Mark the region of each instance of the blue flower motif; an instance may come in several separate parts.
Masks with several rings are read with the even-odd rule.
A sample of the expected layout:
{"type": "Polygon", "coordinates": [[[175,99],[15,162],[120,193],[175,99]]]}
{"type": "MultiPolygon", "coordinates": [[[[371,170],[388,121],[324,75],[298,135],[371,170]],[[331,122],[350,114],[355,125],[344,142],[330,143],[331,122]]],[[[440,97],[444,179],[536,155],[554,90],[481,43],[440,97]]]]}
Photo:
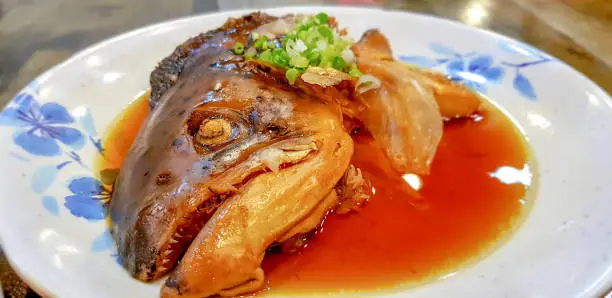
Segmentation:
{"type": "Polygon", "coordinates": [[[46,103],[41,106],[31,94],[25,93],[20,93],[12,102],[0,115],[0,125],[16,126],[17,130],[13,138],[15,143],[26,151],[33,155],[46,156],[56,156],[62,153],[61,148],[58,141],[74,149],[80,149],[84,146],[85,140],[83,135],[79,130],[65,125],[70,124],[75,121],[64,107],[56,103],[50,102],[46,103]]]}
{"type": "Polygon", "coordinates": [[[91,246],[91,251],[94,252],[103,252],[108,250],[114,248],[112,238],[108,229],[105,230],[105,231],[94,240],[91,246]]]}
{"type": "Polygon", "coordinates": [[[42,199],[42,203],[44,208],[52,215],[54,216],[58,216],[59,214],[59,210],[57,202],[54,196],[44,196],[42,199]]]}
{"type": "Polygon", "coordinates": [[[468,87],[478,92],[483,93],[487,92],[486,83],[501,83],[504,77],[505,73],[502,67],[493,66],[493,59],[491,55],[481,54],[470,58],[462,58],[454,60],[447,64],[446,68],[451,80],[461,82],[468,87]]]}
{"type": "Polygon", "coordinates": [[[109,190],[102,185],[101,182],[94,178],[90,177],[82,177],[71,180],[68,186],[69,190],[74,194],[65,197],[65,205],[74,216],[81,217],[92,221],[101,220],[107,217],[107,206],[110,200],[111,195],[109,190]]]}

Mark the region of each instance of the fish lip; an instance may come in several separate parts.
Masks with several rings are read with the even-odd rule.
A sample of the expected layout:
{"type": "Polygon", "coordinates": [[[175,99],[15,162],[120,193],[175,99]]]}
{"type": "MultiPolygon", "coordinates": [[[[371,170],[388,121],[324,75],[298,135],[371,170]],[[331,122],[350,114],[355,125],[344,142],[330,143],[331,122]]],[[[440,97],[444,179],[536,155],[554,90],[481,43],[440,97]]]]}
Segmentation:
{"type": "MultiPolygon", "coordinates": [[[[181,259],[210,218],[214,217],[217,209],[225,202],[231,199],[239,193],[239,189],[260,175],[272,172],[278,172],[287,170],[304,162],[318,152],[319,144],[303,134],[293,133],[288,137],[279,139],[265,147],[254,152],[245,160],[239,161],[227,168],[231,169],[243,163],[254,162],[258,163],[248,175],[239,182],[231,185],[215,185],[215,178],[223,174],[227,169],[218,174],[213,174],[206,183],[206,187],[211,195],[205,199],[196,207],[191,208],[182,215],[177,215],[184,221],[176,224],[163,240],[155,240],[150,235],[151,228],[146,224],[151,221],[154,225],[160,223],[146,219],[157,216],[156,211],[159,205],[153,204],[142,210],[138,214],[139,219],[134,227],[123,240],[123,250],[120,254],[121,261],[134,277],[140,280],[149,281],[158,279],[170,272],[181,259]],[[270,163],[270,157],[264,156],[266,151],[272,154],[287,154],[288,159],[275,165],[270,163]],[[155,241],[161,245],[150,244],[155,241]]],[[[151,202],[161,202],[165,199],[152,199],[151,202]]]]}

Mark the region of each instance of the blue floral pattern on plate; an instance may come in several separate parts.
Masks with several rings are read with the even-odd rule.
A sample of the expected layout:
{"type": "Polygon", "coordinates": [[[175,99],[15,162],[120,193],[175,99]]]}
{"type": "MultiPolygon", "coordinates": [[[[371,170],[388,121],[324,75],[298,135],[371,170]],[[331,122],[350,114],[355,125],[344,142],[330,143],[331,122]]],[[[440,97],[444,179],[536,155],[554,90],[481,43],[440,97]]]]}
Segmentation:
{"type": "Polygon", "coordinates": [[[83,149],[84,141],[83,135],[79,130],[65,125],[75,123],[72,117],[64,107],[56,103],[50,102],[40,105],[33,95],[21,93],[15,98],[10,106],[6,108],[0,116],[0,125],[8,125],[18,128],[13,138],[14,142],[30,154],[42,156],[57,156],[62,154],[62,150],[59,143],[62,143],[74,149],[83,149]]]}
{"type": "Polygon", "coordinates": [[[461,83],[479,93],[486,94],[488,90],[488,86],[502,83],[506,76],[507,70],[514,70],[513,88],[523,97],[529,100],[537,100],[536,92],[528,77],[522,72],[526,68],[551,61],[552,59],[541,54],[537,51],[527,46],[521,46],[507,42],[500,42],[499,47],[502,51],[523,55],[535,60],[519,63],[512,63],[504,61],[496,62],[492,55],[485,53],[478,53],[472,52],[464,54],[459,53],[442,44],[432,42],[429,46],[430,50],[442,58],[431,58],[423,56],[399,56],[402,61],[426,68],[439,68],[447,73],[450,79],[461,83]]]}
{"type": "MultiPolygon", "coordinates": [[[[42,99],[36,81],[32,81],[21,93],[16,96],[0,114],[0,126],[14,128],[13,141],[15,145],[31,156],[47,159],[52,163],[37,167],[30,176],[30,186],[33,191],[41,195],[41,203],[44,209],[52,216],[61,216],[60,204],[55,196],[46,194],[47,189],[56,182],[61,170],[70,165],[76,165],[86,173],[91,173],[91,169],[83,163],[78,151],[84,148],[88,139],[99,154],[103,155],[104,151],[91,114],[87,108],[81,106],[80,117],[74,118],[63,105],[52,102],[40,103],[42,99]]],[[[73,216],[94,222],[107,218],[107,208],[111,195],[110,190],[97,179],[89,176],[81,176],[68,179],[67,188],[70,194],[64,197],[64,206],[73,216]]],[[[104,235],[95,240],[91,247],[93,251],[100,252],[114,248],[107,229],[104,235]]],[[[11,157],[24,162],[30,162],[30,158],[19,152],[10,152],[11,157]]],[[[114,251],[110,254],[116,258],[117,254],[114,251]]]]}
{"type": "Polygon", "coordinates": [[[101,182],[94,178],[90,177],[82,177],[70,180],[68,187],[73,194],[65,197],[65,206],[75,216],[84,218],[90,220],[101,220],[107,217],[107,206],[110,200],[111,196],[110,190],[103,186],[101,182]]]}
{"type": "Polygon", "coordinates": [[[447,64],[447,72],[451,80],[460,82],[478,92],[485,93],[487,92],[487,84],[499,84],[503,80],[505,73],[503,67],[493,66],[493,59],[491,55],[481,54],[466,58],[454,60],[447,64]]]}

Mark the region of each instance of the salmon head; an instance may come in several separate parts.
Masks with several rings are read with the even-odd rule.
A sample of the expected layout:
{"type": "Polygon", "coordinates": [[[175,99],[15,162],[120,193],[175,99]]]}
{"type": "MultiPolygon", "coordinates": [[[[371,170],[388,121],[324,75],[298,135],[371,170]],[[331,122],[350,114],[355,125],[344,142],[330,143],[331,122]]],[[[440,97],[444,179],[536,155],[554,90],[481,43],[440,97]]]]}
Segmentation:
{"type": "Polygon", "coordinates": [[[187,296],[192,293],[197,297],[231,292],[236,287],[262,286],[263,276],[259,267],[267,246],[314,227],[324,213],[335,201],[334,187],[349,165],[353,150],[353,141],[344,128],[339,109],[303,92],[295,91],[287,84],[270,78],[269,70],[227,53],[226,46],[247,35],[249,30],[271,20],[268,15],[254,14],[239,20],[231,20],[222,28],[183,45],[170,58],[163,61],[152,74],[152,111],[142,127],[126,158],[116,182],[110,206],[112,236],[117,245],[121,263],[134,277],[145,281],[154,280],[175,269],[167,282],[166,293],[170,296],[187,296]]]}

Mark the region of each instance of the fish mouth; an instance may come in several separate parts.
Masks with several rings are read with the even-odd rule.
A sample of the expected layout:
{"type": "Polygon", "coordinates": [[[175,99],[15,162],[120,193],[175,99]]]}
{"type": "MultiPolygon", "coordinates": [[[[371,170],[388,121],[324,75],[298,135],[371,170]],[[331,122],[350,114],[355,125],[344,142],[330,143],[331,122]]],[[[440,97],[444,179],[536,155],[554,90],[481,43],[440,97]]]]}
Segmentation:
{"type": "MultiPolygon", "coordinates": [[[[209,175],[205,180],[190,186],[184,181],[173,181],[173,189],[162,193],[152,193],[150,200],[151,204],[138,213],[138,220],[128,236],[119,238],[124,240],[119,254],[122,263],[136,279],[147,281],[158,279],[172,270],[204,226],[222,204],[236,195],[255,178],[266,173],[276,174],[297,167],[317,154],[320,143],[312,137],[294,133],[277,140],[269,141],[244,159],[233,165],[226,164],[209,175]],[[162,233],[151,233],[160,227],[166,227],[162,233]]],[[[111,232],[116,235],[122,235],[118,225],[113,224],[111,232]]],[[[164,183],[157,176],[156,184],[164,183]]],[[[216,153],[219,160],[224,152],[216,153]]],[[[174,177],[166,177],[162,180],[172,180],[174,177]]],[[[232,155],[231,149],[224,154],[232,155]]]]}

